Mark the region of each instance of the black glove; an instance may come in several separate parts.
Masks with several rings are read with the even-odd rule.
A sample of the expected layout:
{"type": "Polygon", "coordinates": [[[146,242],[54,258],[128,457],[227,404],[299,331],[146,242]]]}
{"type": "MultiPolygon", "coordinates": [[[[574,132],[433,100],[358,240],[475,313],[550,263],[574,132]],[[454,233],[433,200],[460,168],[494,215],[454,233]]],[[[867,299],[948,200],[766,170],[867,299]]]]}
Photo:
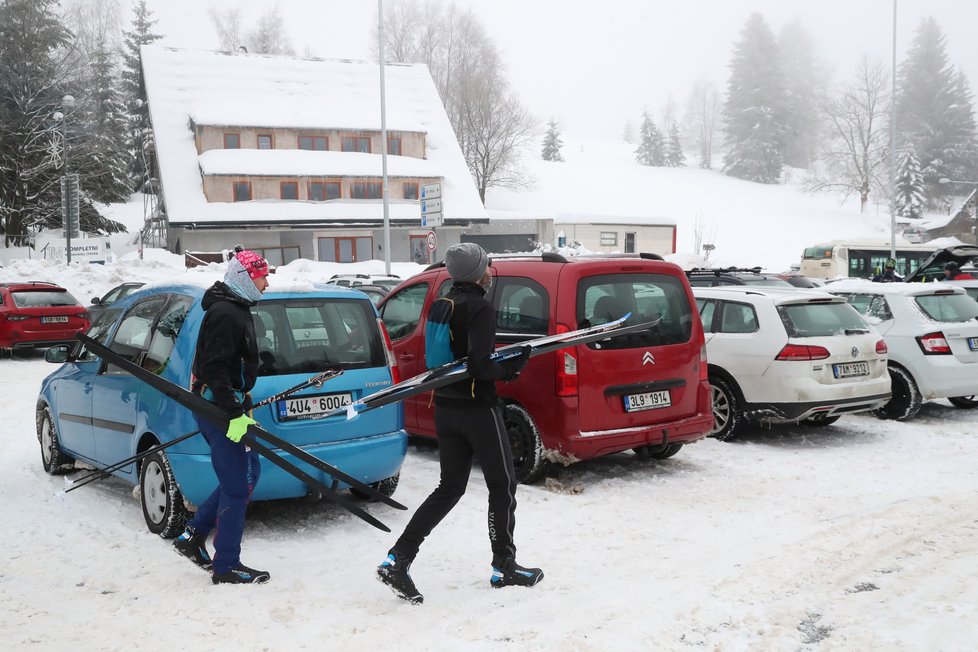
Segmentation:
{"type": "Polygon", "coordinates": [[[505,372],[502,380],[509,381],[516,379],[528,362],[530,358],[531,347],[527,345],[520,347],[518,354],[505,360],[502,364],[504,368],[505,372]]]}

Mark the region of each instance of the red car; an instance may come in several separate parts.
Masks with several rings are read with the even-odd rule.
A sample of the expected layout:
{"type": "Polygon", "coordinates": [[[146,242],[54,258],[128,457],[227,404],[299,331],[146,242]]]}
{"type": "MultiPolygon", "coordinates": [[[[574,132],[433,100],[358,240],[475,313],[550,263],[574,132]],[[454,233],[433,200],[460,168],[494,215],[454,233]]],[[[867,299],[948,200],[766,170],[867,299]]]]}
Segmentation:
{"type": "Polygon", "coordinates": [[[63,343],[74,343],[74,335],[89,328],[88,313],[68,291],[54,283],[31,281],[20,283],[0,283],[0,349],[43,347],[63,343]]]}
{"type": "MultiPolygon", "coordinates": [[[[548,462],[570,463],[631,449],[656,458],[672,457],[686,443],[703,438],[714,426],[702,327],[688,281],[681,268],[654,255],[565,257],[550,253],[541,255],[494,257],[490,268],[494,278],[489,295],[497,310],[497,346],[605,322],[632,313],[629,323],[662,318],[657,327],[641,333],[533,357],[516,381],[499,384],[518,477],[525,483],[541,478],[548,462]]],[[[449,289],[452,283],[442,262],[402,282],[380,303],[379,310],[391,338],[401,377],[408,378],[424,370],[424,323],[430,304],[449,289]]],[[[431,396],[427,394],[404,401],[405,430],[414,435],[435,437],[431,396]]]]}

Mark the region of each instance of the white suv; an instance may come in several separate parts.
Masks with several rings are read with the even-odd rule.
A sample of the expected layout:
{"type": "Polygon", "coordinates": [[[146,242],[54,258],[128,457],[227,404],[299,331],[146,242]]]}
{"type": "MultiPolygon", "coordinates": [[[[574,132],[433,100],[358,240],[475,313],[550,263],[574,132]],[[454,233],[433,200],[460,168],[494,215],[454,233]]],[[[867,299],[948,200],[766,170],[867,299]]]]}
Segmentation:
{"type": "Polygon", "coordinates": [[[874,283],[858,280],[845,280],[833,283],[827,288],[830,292],[844,297],[873,324],[884,337],[889,351],[889,369],[893,384],[893,399],[876,414],[880,417],[902,420],[914,417],[924,400],[948,398],[953,405],[962,408],[978,408],[978,303],[969,298],[964,288],[946,283],[874,283]]]}
{"type": "Polygon", "coordinates": [[[693,289],[704,327],[715,424],[711,436],[721,440],[732,439],[747,421],[764,424],[801,422],[807,425],[829,425],[843,414],[878,409],[890,400],[890,380],[887,371],[886,344],[861,316],[842,299],[820,291],[738,286],[693,289]]]}
{"type": "Polygon", "coordinates": [[[334,274],[327,282],[331,284],[349,287],[355,287],[363,285],[376,285],[383,286],[389,291],[399,284],[402,279],[395,275],[358,273],[354,274],[334,274]]]}

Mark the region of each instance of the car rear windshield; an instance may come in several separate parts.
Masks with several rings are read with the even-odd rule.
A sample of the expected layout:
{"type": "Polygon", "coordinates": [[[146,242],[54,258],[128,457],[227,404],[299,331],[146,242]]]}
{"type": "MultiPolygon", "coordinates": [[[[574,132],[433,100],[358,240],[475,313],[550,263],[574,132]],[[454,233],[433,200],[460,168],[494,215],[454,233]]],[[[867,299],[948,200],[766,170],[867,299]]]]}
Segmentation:
{"type": "Polygon", "coordinates": [[[313,373],[329,369],[350,369],[386,366],[386,359],[378,323],[371,303],[366,300],[314,298],[282,299],[262,301],[251,309],[254,315],[259,353],[259,376],[269,376],[302,373],[313,373]]]}
{"type": "Polygon", "coordinates": [[[30,307],[71,306],[75,306],[80,305],[74,297],[66,291],[38,290],[21,290],[17,291],[12,291],[11,294],[15,306],[23,308],[30,307]]]}
{"type": "Polygon", "coordinates": [[[778,311],[789,337],[818,337],[838,335],[850,332],[869,332],[869,326],[858,312],[847,303],[839,302],[825,303],[791,304],[778,306],[778,311]]]}
{"type": "Polygon", "coordinates": [[[964,322],[975,318],[978,314],[978,303],[966,294],[936,294],[915,297],[915,302],[924,313],[934,321],[943,322],[964,322]]]}
{"type": "Polygon", "coordinates": [[[632,335],[624,336],[589,345],[593,348],[612,349],[633,348],[686,342],[691,338],[692,325],[695,313],[688,300],[685,285],[680,278],[665,274],[646,273],[642,274],[617,274],[586,277],[579,282],[577,297],[578,328],[607,323],[630,313],[627,325],[660,319],[659,323],[651,329],[632,335]]]}

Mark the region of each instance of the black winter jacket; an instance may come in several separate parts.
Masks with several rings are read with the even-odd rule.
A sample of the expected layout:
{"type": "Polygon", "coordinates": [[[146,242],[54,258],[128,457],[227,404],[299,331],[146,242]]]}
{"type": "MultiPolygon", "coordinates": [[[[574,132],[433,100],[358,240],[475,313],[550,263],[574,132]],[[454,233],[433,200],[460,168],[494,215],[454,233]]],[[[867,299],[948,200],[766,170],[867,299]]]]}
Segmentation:
{"type": "Polygon", "coordinates": [[[259,363],[255,327],[250,308],[254,303],[238,295],[223,282],[218,281],[205,292],[201,303],[205,313],[199,333],[193,369],[198,384],[206,385],[213,393],[211,400],[225,411],[229,420],[238,417],[250,406],[242,404],[235,392],[245,393],[251,390],[255,383],[259,363]]]}
{"type": "Polygon", "coordinates": [[[485,404],[495,403],[498,399],[495,382],[511,377],[512,373],[508,366],[493,362],[489,357],[495,349],[496,323],[496,314],[494,306],[485,296],[485,291],[479,284],[455,281],[447,296],[455,302],[450,324],[452,353],[456,359],[467,356],[467,368],[471,377],[435,391],[436,400],[473,401],[485,404]]]}

